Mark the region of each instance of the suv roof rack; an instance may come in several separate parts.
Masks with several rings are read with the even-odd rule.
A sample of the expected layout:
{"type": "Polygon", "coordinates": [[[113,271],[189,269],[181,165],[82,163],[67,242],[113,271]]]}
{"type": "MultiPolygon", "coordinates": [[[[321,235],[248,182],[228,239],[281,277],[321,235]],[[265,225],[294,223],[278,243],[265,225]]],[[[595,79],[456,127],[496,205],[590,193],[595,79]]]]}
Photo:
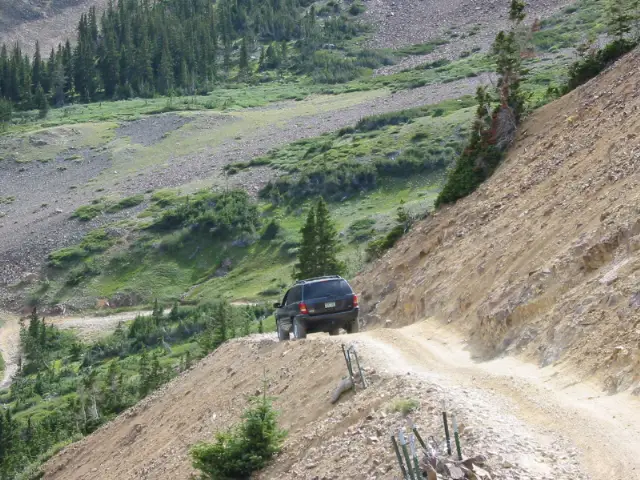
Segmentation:
{"type": "Polygon", "coordinates": [[[312,278],[303,280],[299,280],[295,282],[295,285],[305,284],[306,283],[316,281],[330,279],[342,279],[342,277],[338,275],[328,275],[330,276],[326,276],[316,277],[312,278]]]}

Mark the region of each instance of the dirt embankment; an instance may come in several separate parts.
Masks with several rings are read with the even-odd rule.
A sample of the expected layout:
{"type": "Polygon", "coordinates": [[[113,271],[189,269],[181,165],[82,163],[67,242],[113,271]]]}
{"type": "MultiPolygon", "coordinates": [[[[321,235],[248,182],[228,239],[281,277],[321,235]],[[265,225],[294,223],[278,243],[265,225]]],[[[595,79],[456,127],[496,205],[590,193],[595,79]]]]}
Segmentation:
{"type": "Polygon", "coordinates": [[[467,335],[477,355],[489,358],[506,353],[520,354],[544,366],[566,361],[585,377],[596,375],[610,393],[627,389],[640,394],[640,281],[640,85],[637,74],[640,52],[631,53],[600,77],[535,113],[522,127],[520,135],[501,168],[476,193],[416,225],[410,234],[354,283],[363,295],[368,324],[390,321],[395,325],[404,325],[432,316],[452,324],[467,335]]]}
{"type": "Polygon", "coordinates": [[[85,480],[190,478],[193,472],[188,454],[189,447],[200,440],[211,440],[215,434],[238,421],[249,395],[261,394],[265,377],[269,395],[276,397],[275,406],[281,413],[281,424],[289,433],[283,451],[256,479],[400,479],[389,437],[413,421],[425,437],[432,435],[440,442],[444,436],[441,424],[441,404],[446,400],[449,412],[455,412],[461,425],[464,455],[484,454],[494,479],[588,480],[594,478],[637,479],[640,466],[636,453],[640,445],[640,404],[626,397],[600,397],[592,387],[575,383],[552,368],[543,371],[512,358],[477,365],[465,350],[465,342],[430,321],[396,330],[385,329],[341,337],[313,336],[304,341],[278,343],[272,334],[231,341],[155,394],[88,437],[52,458],[45,466],[45,479],[85,480]],[[345,394],[335,406],[329,402],[332,391],[346,372],[340,342],[355,343],[370,385],[366,390],[345,394]],[[398,399],[413,399],[418,407],[406,417],[397,411],[398,399]]]}

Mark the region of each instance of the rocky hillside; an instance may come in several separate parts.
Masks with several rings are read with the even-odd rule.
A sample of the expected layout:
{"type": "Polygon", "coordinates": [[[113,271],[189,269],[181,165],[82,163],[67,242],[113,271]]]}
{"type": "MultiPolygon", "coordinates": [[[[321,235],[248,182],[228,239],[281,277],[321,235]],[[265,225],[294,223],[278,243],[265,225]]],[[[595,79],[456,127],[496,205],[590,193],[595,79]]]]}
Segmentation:
{"type": "Polygon", "coordinates": [[[95,6],[101,9],[107,5],[107,0],[54,0],[50,1],[32,0],[13,0],[0,3],[0,43],[10,43],[19,42],[27,51],[31,51],[36,40],[39,40],[44,52],[48,53],[52,47],[65,40],[74,32],[80,17],[82,13],[86,13],[91,6],[95,6]]]}
{"type": "Polygon", "coordinates": [[[355,282],[365,297],[368,325],[388,321],[400,326],[431,316],[452,324],[467,334],[476,354],[487,358],[507,353],[522,354],[543,365],[566,361],[586,377],[596,374],[610,392],[628,389],[640,394],[638,343],[640,339],[640,209],[640,149],[639,124],[640,91],[637,74],[640,51],[629,54],[603,75],[535,113],[523,126],[517,142],[496,174],[474,194],[420,223],[402,242],[355,282]]]}

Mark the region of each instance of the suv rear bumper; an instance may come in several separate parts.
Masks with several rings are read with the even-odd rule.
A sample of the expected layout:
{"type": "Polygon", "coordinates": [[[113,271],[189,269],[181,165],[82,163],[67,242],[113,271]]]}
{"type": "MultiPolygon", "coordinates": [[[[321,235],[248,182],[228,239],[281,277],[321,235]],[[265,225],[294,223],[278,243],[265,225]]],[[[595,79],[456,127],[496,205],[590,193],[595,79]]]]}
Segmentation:
{"type": "Polygon", "coordinates": [[[331,313],[316,315],[299,315],[295,317],[302,321],[309,333],[327,331],[337,328],[343,328],[351,322],[357,319],[359,314],[359,306],[346,311],[331,313]]]}

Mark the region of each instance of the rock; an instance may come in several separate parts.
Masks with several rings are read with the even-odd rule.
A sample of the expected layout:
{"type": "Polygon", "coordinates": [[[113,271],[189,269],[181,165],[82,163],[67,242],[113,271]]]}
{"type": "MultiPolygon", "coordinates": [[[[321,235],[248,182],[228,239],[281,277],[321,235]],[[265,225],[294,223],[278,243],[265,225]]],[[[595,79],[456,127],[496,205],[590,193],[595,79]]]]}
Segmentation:
{"type": "Polygon", "coordinates": [[[392,324],[392,321],[390,319],[386,319],[388,320],[385,320],[385,328],[391,328],[392,324]]]}
{"type": "Polygon", "coordinates": [[[485,470],[479,467],[474,465],[473,467],[473,471],[477,478],[482,479],[491,480],[491,475],[485,470]]]}
{"type": "Polygon", "coordinates": [[[465,474],[461,468],[456,465],[452,464],[445,464],[445,472],[451,479],[452,480],[462,480],[465,478],[465,474]]]}

